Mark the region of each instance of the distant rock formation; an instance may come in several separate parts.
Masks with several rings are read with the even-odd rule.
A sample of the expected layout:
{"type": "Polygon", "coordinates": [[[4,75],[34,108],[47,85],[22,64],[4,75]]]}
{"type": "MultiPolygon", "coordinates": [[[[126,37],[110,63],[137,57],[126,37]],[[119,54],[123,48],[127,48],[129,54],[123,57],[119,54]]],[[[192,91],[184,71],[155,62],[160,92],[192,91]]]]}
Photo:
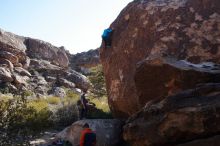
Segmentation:
{"type": "MultiPolygon", "coordinates": [[[[188,80],[179,79],[181,80],[179,82],[177,77],[174,81],[169,77],[171,72],[168,71],[170,67],[164,67],[163,63],[159,65],[155,64],[151,64],[150,67],[143,67],[145,72],[141,73],[140,69],[136,65],[146,59],[150,60],[153,58],[170,58],[178,61],[182,60],[194,64],[202,64],[206,62],[210,62],[217,65],[220,64],[220,32],[219,28],[220,18],[220,0],[206,0],[202,1],[198,0],[162,0],[158,1],[152,0],[135,0],[129,4],[120,14],[116,20],[111,25],[114,30],[112,41],[112,47],[108,48],[100,47],[100,56],[104,69],[110,106],[115,116],[120,118],[130,116],[142,108],[145,103],[154,98],[157,99],[162,99],[173,93],[170,89],[172,85],[177,88],[179,91],[192,88],[199,82],[203,83],[208,82],[201,76],[196,77],[197,81],[189,86],[181,86],[187,83],[186,82],[195,80],[193,76],[182,75],[188,80]],[[135,83],[135,78],[138,82],[138,88],[135,83]],[[158,86],[160,81],[162,81],[160,85],[161,91],[158,86]],[[145,81],[149,83],[141,83],[145,81]],[[149,93],[154,93],[149,96],[149,93]],[[140,87],[142,91],[140,93],[140,87]],[[166,70],[164,74],[164,69],[166,70]]],[[[188,72],[181,69],[177,66],[180,70],[177,72],[188,72]]]]}
{"type": "Polygon", "coordinates": [[[72,55],[70,55],[70,66],[73,70],[77,70],[75,71],[85,74],[91,73],[90,72],[89,68],[97,66],[99,63],[100,65],[99,50],[97,49],[93,50],[90,50],[86,52],[79,53],[72,55]]]}
{"type": "Polygon", "coordinates": [[[31,58],[41,59],[50,61],[51,63],[64,68],[67,68],[69,64],[69,60],[67,54],[66,56],[65,50],[54,46],[49,43],[39,40],[30,38],[26,38],[24,42],[27,48],[27,52],[26,50],[27,55],[31,58]]]}
{"type": "Polygon", "coordinates": [[[78,88],[82,90],[86,90],[90,87],[90,83],[88,79],[83,75],[73,70],[69,69],[69,59],[66,52],[68,52],[62,47],[56,47],[46,42],[40,40],[18,36],[14,34],[0,29],[0,88],[9,88],[9,92],[15,93],[29,90],[34,92],[37,96],[43,95],[47,95],[52,88],[58,86],[62,86],[73,89],[78,88]]]}

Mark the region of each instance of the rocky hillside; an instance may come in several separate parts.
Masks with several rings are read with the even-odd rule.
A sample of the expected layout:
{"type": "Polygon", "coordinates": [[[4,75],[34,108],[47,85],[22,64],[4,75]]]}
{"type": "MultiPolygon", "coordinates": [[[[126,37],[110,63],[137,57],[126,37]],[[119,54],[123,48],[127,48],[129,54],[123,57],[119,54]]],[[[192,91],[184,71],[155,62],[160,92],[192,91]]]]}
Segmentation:
{"type": "Polygon", "coordinates": [[[74,70],[75,70],[84,74],[88,74],[90,71],[89,69],[92,67],[94,67],[98,65],[99,63],[100,65],[99,56],[99,50],[97,49],[93,50],[90,50],[86,52],[79,53],[72,55],[70,54],[69,58],[70,62],[70,67],[74,70]]]}
{"type": "Polygon", "coordinates": [[[193,146],[202,145],[206,146],[211,145],[215,146],[219,145],[220,121],[219,117],[220,111],[220,90],[219,86],[220,80],[220,0],[135,0],[127,5],[122,11],[110,27],[114,28],[114,32],[112,38],[112,45],[110,48],[100,47],[100,53],[101,63],[103,64],[107,87],[108,96],[110,107],[115,117],[122,118],[129,118],[124,127],[123,138],[132,146],[193,146]]]}
{"type": "Polygon", "coordinates": [[[81,74],[69,68],[70,63],[66,51],[61,46],[60,48],[52,45],[52,44],[40,40],[19,36],[3,30],[0,30],[0,84],[3,91],[6,89],[12,93],[16,93],[29,90],[33,92],[38,96],[50,94],[50,92],[53,92],[53,87],[57,87],[62,86],[73,89],[79,88],[83,90],[87,90],[89,88],[90,84],[87,78],[81,74]]]}

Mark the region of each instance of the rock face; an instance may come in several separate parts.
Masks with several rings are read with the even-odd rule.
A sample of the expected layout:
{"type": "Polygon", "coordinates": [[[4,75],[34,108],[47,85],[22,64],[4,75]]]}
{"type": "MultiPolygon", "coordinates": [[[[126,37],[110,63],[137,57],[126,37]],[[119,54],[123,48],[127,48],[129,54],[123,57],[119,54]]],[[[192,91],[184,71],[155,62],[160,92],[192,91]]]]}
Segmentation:
{"type": "Polygon", "coordinates": [[[69,127],[68,127],[61,132],[56,135],[57,138],[61,138],[69,141],[74,145],[72,146],[77,146],[79,145],[80,135],[83,128],[82,128],[85,123],[88,123],[93,131],[95,131],[97,137],[97,141],[96,146],[115,146],[119,145],[122,140],[121,137],[122,122],[118,120],[110,119],[97,119],[93,120],[84,120],[78,121],[74,123],[69,127]]]}
{"type": "Polygon", "coordinates": [[[1,58],[3,58],[7,59],[13,63],[16,63],[13,65],[18,65],[19,63],[23,65],[24,64],[25,64],[27,57],[25,53],[26,49],[26,47],[23,42],[24,40],[24,38],[16,35],[9,32],[5,32],[4,30],[0,29],[0,48],[1,52],[0,54],[1,58]]]}
{"type": "Polygon", "coordinates": [[[220,125],[219,127],[220,119],[220,83],[216,84],[204,84],[199,86],[195,89],[187,90],[183,92],[177,94],[173,96],[170,96],[158,103],[148,103],[141,111],[137,113],[129,119],[124,127],[124,131],[123,135],[125,140],[130,142],[131,146],[170,146],[176,146],[174,145],[183,146],[191,146],[189,145],[198,146],[202,141],[204,146],[208,146],[213,143],[216,143],[212,146],[217,146],[217,143],[220,143],[220,139],[216,139],[220,131],[220,125]]]}
{"type": "Polygon", "coordinates": [[[201,139],[193,141],[183,144],[177,145],[178,146],[216,146],[220,145],[220,139],[219,141],[220,137],[218,134],[218,136],[210,137],[212,138],[201,139]]]}
{"type": "MultiPolygon", "coordinates": [[[[116,20],[111,25],[114,30],[112,38],[112,44],[111,48],[105,48],[101,46],[100,51],[100,56],[104,69],[107,85],[107,89],[110,107],[116,117],[127,117],[131,115],[141,108],[144,104],[142,98],[139,97],[135,83],[135,78],[137,63],[147,59],[156,57],[161,58],[166,57],[170,57],[177,60],[185,60],[188,62],[196,64],[206,62],[220,63],[220,32],[219,28],[220,18],[220,0],[206,0],[202,1],[198,0],[162,0],[158,1],[152,0],[135,0],[129,4],[120,14],[116,20]]],[[[155,98],[162,98],[168,95],[165,93],[155,98]]],[[[157,77],[151,80],[157,80],[157,77]]],[[[154,92],[159,92],[156,89],[154,92]]],[[[144,100],[146,103],[148,100],[144,100]]]]}
{"type": "Polygon", "coordinates": [[[53,64],[66,68],[68,67],[69,61],[68,57],[63,49],[56,47],[48,43],[43,41],[30,38],[26,38],[24,43],[27,47],[27,54],[32,58],[47,60],[51,62],[53,64]]]}
{"type": "Polygon", "coordinates": [[[20,51],[23,51],[23,53],[26,49],[26,47],[23,42],[24,40],[24,38],[16,35],[12,33],[8,32],[3,31],[5,30],[0,29],[0,41],[1,49],[5,50],[6,51],[10,51],[8,52],[15,51],[12,49],[16,49],[17,50],[16,53],[20,51]]]}
{"type": "Polygon", "coordinates": [[[138,100],[143,107],[147,102],[152,100],[157,101],[161,100],[166,97],[176,94],[187,89],[194,88],[197,84],[208,83],[208,82],[213,83],[220,83],[220,65],[209,62],[205,62],[200,64],[195,64],[182,60],[177,61],[177,60],[169,58],[150,58],[152,59],[147,59],[139,63],[135,74],[135,80],[138,98],[138,100]]]}

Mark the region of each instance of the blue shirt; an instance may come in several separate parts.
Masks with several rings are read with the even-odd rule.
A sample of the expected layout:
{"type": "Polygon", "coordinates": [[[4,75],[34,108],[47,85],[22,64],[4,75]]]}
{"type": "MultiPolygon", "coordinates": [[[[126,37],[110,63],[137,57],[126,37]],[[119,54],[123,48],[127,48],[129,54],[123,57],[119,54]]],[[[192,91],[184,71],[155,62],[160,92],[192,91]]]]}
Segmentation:
{"type": "Polygon", "coordinates": [[[102,38],[106,38],[107,39],[110,35],[112,31],[112,29],[110,28],[106,29],[105,29],[102,35],[102,38]]]}

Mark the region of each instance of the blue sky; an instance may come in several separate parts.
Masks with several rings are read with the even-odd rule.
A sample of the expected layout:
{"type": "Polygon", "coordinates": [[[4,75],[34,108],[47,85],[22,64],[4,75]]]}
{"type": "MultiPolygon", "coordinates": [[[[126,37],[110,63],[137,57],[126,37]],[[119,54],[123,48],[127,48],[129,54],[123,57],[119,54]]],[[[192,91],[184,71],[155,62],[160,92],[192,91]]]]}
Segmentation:
{"type": "Polygon", "coordinates": [[[100,46],[101,42],[101,35],[104,29],[108,27],[116,18],[120,12],[131,0],[0,0],[0,28],[14,33],[19,35],[26,36],[43,40],[51,43],[56,46],[64,46],[72,53],[82,52],[90,49],[94,49],[100,46]]]}

